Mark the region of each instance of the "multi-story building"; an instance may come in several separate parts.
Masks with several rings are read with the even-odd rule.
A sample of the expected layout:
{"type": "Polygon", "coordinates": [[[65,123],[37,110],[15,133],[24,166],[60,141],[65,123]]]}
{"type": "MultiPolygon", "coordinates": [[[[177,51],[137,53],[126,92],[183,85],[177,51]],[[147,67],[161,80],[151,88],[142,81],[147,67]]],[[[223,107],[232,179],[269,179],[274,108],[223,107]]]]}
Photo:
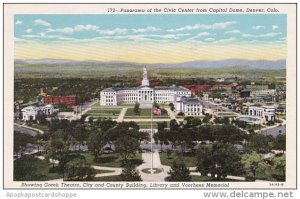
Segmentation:
{"type": "Polygon", "coordinates": [[[65,104],[73,106],[77,105],[76,104],[76,96],[74,95],[70,96],[45,96],[44,99],[44,103],[49,104],[65,104]]]}
{"type": "Polygon", "coordinates": [[[191,97],[191,91],[187,88],[175,86],[165,87],[159,86],[153,87],[153,88],[149,86],[149,81],[147,72],[146,67],[144,67],[142,85],[138,87],[124,88],[106,88],[100,92],[100,105],[105,106],[115,106],[121,104],[131,104],[140,103],[141,107],[153,104],[154,102],[159,103],[165,104],[172,103],[176,102],[177,97],[184,97],[182,96],[191,97]]]}
{"type": "Polygon", "coordinates": [[[276,90],[274,89],[268,89],[264,90],[254,90],[250,92],[250,97],[259,97],[270,96],[274,96],[276,94],[276,90]]]}
{"type": "Polygon", "coordinates": [[[254,84],[248,85],[246,85],[246,90],[253,91],[264,90],[268,90],[269,88],[269,86],[267,85],[257,85],[253,83],[254,84]]]}
{"type": "Polygon", "coordinates": [[[196,98],[187,97],[183,96],[185,97],[180,97],[176,102],[176,112],[177,114],[181,112],[182,114],[183,112],[185,116],[193,116],[202,115],[202,109],[203,107],[199,100],[196,98]]]}

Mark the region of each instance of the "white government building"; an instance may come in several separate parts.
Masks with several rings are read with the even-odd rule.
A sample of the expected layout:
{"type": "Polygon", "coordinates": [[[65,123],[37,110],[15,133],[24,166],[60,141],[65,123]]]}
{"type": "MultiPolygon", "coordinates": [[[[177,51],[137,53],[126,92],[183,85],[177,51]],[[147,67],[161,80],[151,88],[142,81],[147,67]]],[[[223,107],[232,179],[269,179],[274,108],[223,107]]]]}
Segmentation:
{"type": "Polygon", "coordinates": [[[200,103],[198,99],[191,98],[191,92],[189,89],[179,86],[173,86],[167,87],[157,86],[152,89],[149,85],[149,81],[146,67],[144,67],[143,74],[142,85],[138,87],[126,88],[106,88],[100,92],[100,106],[116,106],[120,104],[134,104],[137,102],[139,103],[141,108],[147,108],[151,107],[154,102],[164,104],[174,103],[175,108],[177,113],[182,112],[188,115],[191,113],[191,115],[199,115],[194,112],[199,110],[202,114],[202,106],[198,108],[200,103]],[[185,106],[189,106],[194,103],[196,106],[197,104],[197,109],[185,108],[185,106]],[[188,98],[193,99],[187,105],[188,98]],[[182,105],[177,105],[178,102],[182,105]]]}
{"type": "Polygon", "coordinates": [[[266,105],[262,105],[264,106],[250,106],[248,109],[248,115],[253,116],[257,116],[263,119],[263,121],[267,122],[270,121],[275,121],[276,117],[275,111],[276,107],[274,106],[266,105]]]}
{"type": "Polygon", "coordinates": [[[47,104],[49,105],[41,106],[30,106],[26,107],[21,110],[22,114],[22,120],[25,121],[31,121],[36,120],[37,115],[40,114],[50,115],[53,114],[54,110],[54,108],[52,104],[47,104]]]}

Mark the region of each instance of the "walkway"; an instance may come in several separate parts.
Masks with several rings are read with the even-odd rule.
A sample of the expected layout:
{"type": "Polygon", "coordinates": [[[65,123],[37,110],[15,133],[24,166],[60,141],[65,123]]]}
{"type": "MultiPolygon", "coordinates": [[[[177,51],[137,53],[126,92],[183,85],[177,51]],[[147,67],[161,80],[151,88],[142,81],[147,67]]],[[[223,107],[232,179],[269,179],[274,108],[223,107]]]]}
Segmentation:
{"type": "Polygon", "coordinates": [[[122,168],[107,167],[101,166],[93,166],[95,165],[91,166],[96,170],[104,170],[111,171],[113,172],[105,173],[100,173],[95,175],[95,177],[102,177],[111,176],[120,175],[122,172],[122,168]]]}
{"type": "MultiPolygon", "coordinates": [[[[108,173],[99,173],[94,176],[96,177],[102,177],[113,176],[120,175],[122,172],[122,168],[107,167],[101,166],[93,166],[92,164],[92,167],[96,170],[101,170],[112,171],[108,173]]],[[[59,179],[48,180],[51,181],[64,181],[64,179],[63,178],[59,178],[59,179]]]]}
{"type": "Polygon", "coordinates": [[[124,109],[123,107],[117,119],[117,122],[123,122],[124,121],[124,117],[126,113],[128,108],[125,107],[124,109]]]}
{"type": "Polygon", "coordinates": [[[161,173],[153,174],[149,174],[142,172],[142,170],[147,168],[151,168],[152,162],[152,152],[142,153],[143,164],[142,164],[136,168],[139,170],[142,180],[147,182],[148,181],[163,182],[168,175],[168,171],[170,170],[170,167],[161,164],[160,157],[157,149],[153,151],[153,168],[157,168],[162,170],[162,172],[161,173]]]}
{"type": "MultiPolygon", "coordinates": [[[[27,126],[26,123],[25,123],[21,125],[20,125],[16,123],[14,123],[14,125],[20,128],[22,128],[30,130],[37,132],[41,134],[45,134],[43,133],[45,132],[39,129],[27,126]]],[[[36,136],[36,134],[32,134],[32,136],[36,136]]]]}
{"type": "Polygon", "coordinates": [[[169,117],[170,115],[171,120],[174,119],[178,122],[176,123],[179,123],[178,119],[176,117],[176,113],[174,111],[170,111],[172,110],[168,107],[164,109],[168,112],[169,117]]]}

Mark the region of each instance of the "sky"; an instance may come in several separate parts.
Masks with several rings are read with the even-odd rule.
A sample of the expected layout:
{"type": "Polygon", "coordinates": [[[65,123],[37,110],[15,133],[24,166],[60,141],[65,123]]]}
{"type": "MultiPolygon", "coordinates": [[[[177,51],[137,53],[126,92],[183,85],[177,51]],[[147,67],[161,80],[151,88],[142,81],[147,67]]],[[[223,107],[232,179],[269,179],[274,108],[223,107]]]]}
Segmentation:
{"type": "Polygon", "coordinates": [[[205,15],[201,14],[195,15],[191,14],[147,15],[106,15],[102,14],[96,15],[51,15],[23,14],[14,16],[15,59],[61,59],[87,61],[120,61],[142,63],[177,63],[200,60],[217,60],[236,59],[259,60],[273,60],[286,59],[287,54],[286,39],[286,15],[282,14],[227,14],[205,15]]]}

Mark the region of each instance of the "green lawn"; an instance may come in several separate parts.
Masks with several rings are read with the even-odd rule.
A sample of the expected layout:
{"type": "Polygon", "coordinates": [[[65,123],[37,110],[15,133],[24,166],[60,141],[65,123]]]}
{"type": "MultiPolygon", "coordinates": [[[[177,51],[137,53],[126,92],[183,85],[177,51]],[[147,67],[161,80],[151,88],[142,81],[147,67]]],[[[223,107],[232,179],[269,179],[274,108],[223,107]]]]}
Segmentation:
{"type": "Polygon", "coordinates": [[[101,170],[95,169],[97,174],[110,173],[114,172],[113,171],[109,170],[101,170]]]}
{"type": "MultiPolygon", "coordinates": [[[[151,109],[140,109],[140,113],[139,114],[135,114],[134,109],[132,108],[128,108],[126,114],[125,113],[125,118],[151,118],[151,109]]],[[[168,114],[166,113],[163,114],[159,116],[155,115],[153,115],[153,118],[169,118],[168,114]]]]}
{"type": "Polygon", "coordinates": [[[46,125],[36,124],[32,124],[31,127],[34,128],[44,131],[45,133],[49,131],[49,129],[46,125]]]}
{"type": "MultiPolygon", "coordinates": [[[[151,129],[151,122],[136,122],[139,126],[141,129],[151,129]]],[[[153,128],[156,129],[157,129],[157,122],[153,122],[153,128]]],[[[169,128],[169,122],[167,122],[167,128],[169,128]]]]}
{"type": "MultiPolygon", "coordinates": [[[[92,165],[99,166],[116,167],[122,167],[122,158],[120,154],[118,153],[103,154],[100,156],[98,161],[94,161],[94,157],[92,154],[88,153],[81,153],[86,159],[87,163],[91,164],[92,165]]],[[[142,158],[140,153],[136,153],[133,161],[138,164],[142,163],[142,158]]]]}
{"type": "Polygon", "coordinates": [[[219,111],[218,116],[223,117],[230,117],[228,118],[233,117],[238,117],[238,115],[233,113],[225,112],[220,112],[219,111]]]}
{"type": "Polygon", "coordinates": [[[111,176],[99,177],[95,177],[93,181],[123,181],[120,175],[114,175],[116,176],[111,176]]]}
{"type": "Polygon", "coordinates": [[[104,108],[100,107],[98,108],[93,108],[86,113],[86,115],[93,117],[100,117],[113,118],[117,118],[119,116],[121,109],[119,108],[114,108],[108,107],[110,108],[104,108]]]}
{"type": "MultiPolygon", "coordinates": [[[[181,161],[182,159],[182,158],[181,154],[172,153],[170,157],[171,158],[168,158],[167,153],[160,153],[160,158],[161,162],[163,165],[172,166],[173,162],[176,161],[181,161]]],[[[196,155],[188,154],[186,154],[183,156],[183,160],[184,162],[187,167],[195,167],[197,162],[197,159],[196,155]]]]}

